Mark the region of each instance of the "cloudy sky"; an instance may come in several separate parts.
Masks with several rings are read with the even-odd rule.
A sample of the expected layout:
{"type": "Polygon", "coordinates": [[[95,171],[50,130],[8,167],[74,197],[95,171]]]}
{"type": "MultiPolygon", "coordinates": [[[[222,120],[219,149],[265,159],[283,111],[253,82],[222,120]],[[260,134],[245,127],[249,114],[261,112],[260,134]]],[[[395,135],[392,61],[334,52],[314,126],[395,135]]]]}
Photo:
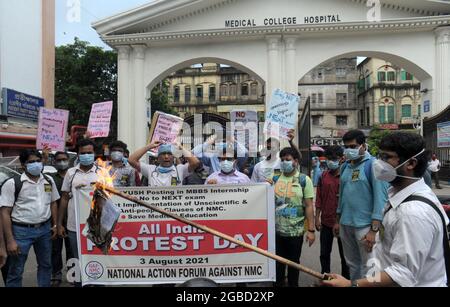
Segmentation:
{"type": "Polygon", "coordinates": [[[78,37],[82,40],[88,41],[94,45],[101,46],[106,48],[106,46],[99,38],[95,30],[92,30],[91,23],[123,11],[134,8],[147,3],[151,2],[151,0],[56,0],[56,46],[67,44],[74,41],[74,37],[78,37]],[[73,20],[76,15],[72,14],[74,12],[73,7],[76,2],[81,3],[79,20],[73,20]]]}

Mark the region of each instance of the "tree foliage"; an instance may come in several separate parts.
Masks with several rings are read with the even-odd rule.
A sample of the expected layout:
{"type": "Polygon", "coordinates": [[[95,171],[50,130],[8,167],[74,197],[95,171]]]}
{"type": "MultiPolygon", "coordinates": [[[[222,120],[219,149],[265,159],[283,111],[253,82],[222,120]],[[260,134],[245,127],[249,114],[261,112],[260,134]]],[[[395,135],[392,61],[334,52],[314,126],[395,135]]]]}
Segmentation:
{"type": "Polygon", "coordinates": [[[170,106],[169,101],[169,93],[168,95],[169,88],[169,84],[167,80],[165,80],[153,88],[150,101],[151,105],[151,118],[153,118],[154,113],[157,111],[165,113],[174,115],[178,115],[176,111],[170,106]]]}

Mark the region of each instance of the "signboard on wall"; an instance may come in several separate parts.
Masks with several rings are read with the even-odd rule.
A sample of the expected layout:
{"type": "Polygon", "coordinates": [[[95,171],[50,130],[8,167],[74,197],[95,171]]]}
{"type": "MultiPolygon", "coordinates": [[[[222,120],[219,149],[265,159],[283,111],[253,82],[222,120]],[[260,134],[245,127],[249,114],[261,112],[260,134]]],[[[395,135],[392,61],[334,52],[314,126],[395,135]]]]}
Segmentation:
{"type": "Polygon", "coordinates": [[[445,123],[441,123],[437,124],[437,139],[438,137],[437,143],[437,147],[440,148],[446,148],[450,147],[450,122],[443,122],[445,123]]]}
{"type": "Polygon", "coordinates": [[[29,120],[37,122],[39,115],[39,109],[45,106],[45,102],[44,99],[30,95],[6,88],[3,88],[2,92],[3,102],[3,115],[10,117],[22,119],[29,120]]]}

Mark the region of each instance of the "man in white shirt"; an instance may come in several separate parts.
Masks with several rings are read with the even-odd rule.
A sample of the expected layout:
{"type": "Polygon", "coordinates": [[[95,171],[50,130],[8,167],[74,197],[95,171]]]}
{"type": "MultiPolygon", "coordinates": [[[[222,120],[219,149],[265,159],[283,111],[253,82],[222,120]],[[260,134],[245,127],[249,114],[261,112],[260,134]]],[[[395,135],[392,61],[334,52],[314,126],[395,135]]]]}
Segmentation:
{"type": "Polygon", "coordinates": [[[7,251],[9,256],[6,283],[6,287],[22,287],[24,269],[31,247],[33,247],[38,265],[37,272],[38,287],[50,287],[52,270],[51,260],[52,238],[56,238],[56,228],[57,202],[60,197],[55,184],[52,178],[42,174],[43,168],[42,157],[40,153],[34,150],[24,150],[20,156],[20,161],[25,172],[20,177],[9,179],[2,187],[0,200],[1,214],[7,245],[7,251]]]}
{"type": "Polygon", "coordinates": [[[87,187],[96,183],[98,179],[97,171],[99,170],[95,163],[95,144],[92,140],[86,139],[82,139],[77,143],[78,151],[78,159],[80,163],[73,168],[69,169],[64,179],[62,187],[62,198],[60,204],[60,209],[58,215],[58,233],[61,238],[68,236],[73,256],[78,259],[77,229],[76,220],[76,206],[79,205],[75,203],[73,196],[80,188],[87,187]],[[64,218],[67,213],[67,232],[63,225],[64,218]]]}
{"type": "Polygon", "coordinates": [[[177,145],[178,149],[188,162],[185,164],[176,166],[173,150],[173,146],[169,144],[162,144],[159,142],[155,142],[137,151],[130,156],[129,161],[130,165],[148,179],[148,185],[151,187],[164,187],[179,186],[183,185],[183,181],[200,165],[200,161],[188,151],[179,145],[177,145]],[[146,164],[148,163],[138,162],[147,152],[158,147],[158,162],[159,166],[146,164]]]}
{"type": "Polygon", "coordinates": [[[278,139],[274,138],[269,138],[266,142],[266,149],[261,153],[265,157],[262,161],[255,165],[252,176],[251,181],[255,183],[262,183],[266,182],[276,176],[281,175],[280,169],[280,165],[281,161],[278,155],[280,148],[280,143],[278,139]]]}
{"type": "Polygon", "coordinates": [[[439,160],[438,159],[436,154],[433,154],[432,157],[431,161],[429,163],[428,170],[431,172],[432,176],[435,180],[435,184],[437,189],[442,189],[442,187],[440,185],[439,173],[441,166],[441,164],[439,160]]]}
{"type": "MultiPolygon", "coordinates": [[[[369,272],[368,277],[364,279],[349,281],[338,275],[330,275],[333,279],[323,284],[338,287],[387,287],[391,286],[414,287],[445,287],[447,282],[446,267],[444,255],[444,237],[448,220],[441,205],[433,192],[425,183],[422,177],[428,165],[429,153],[425,149],[425,141],[420,135],[400,132],[391,134],[382,139],[380,146],[380,160],[375,161],[373,167],[374,175],[380,180],[389,182],[392,186],[389,192],[389,200],[386,206],[384,219],[378,235],[374,251],[374,259],[368,260],[375,266],[376,272],[369,272]]],[[[447,249],[449,242],[445,242],[447,249]]]]}

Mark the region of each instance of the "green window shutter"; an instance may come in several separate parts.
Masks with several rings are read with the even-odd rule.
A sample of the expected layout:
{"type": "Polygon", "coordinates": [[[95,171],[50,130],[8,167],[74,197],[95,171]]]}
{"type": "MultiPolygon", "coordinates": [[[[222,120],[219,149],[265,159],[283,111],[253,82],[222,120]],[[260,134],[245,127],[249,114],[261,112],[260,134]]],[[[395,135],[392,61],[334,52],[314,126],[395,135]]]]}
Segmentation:
{"type": "Polygon", "coordinates": [[[402,71],[401,74],[402,81],[406,81],[407,80],[406,77],[407,79],[406,72],[406,71],[402,71]]]}
{"type": "Polygon", "coordinates": [[[386,123],[386,108],[383,104],[382,106],[379,106],[379,120],[380,124],[382,124],[386,123]]]}
{"type": "Polygon", "coordinates": [[[395,123],[395,107],[394,105],[390,105],[389,107],[388,105],[388,123],[395,123]]]}
{"type": "Polygon", "coordinates": [[[410,105],[403,105],[402,108],[402,118],[411,118],[412,116],[412,106],[410,105]]]}
{"type": "Polygon", "coordinates": [[[378,72],[378,80],[379,82],[383,82],[386,81],[386,73],[384,72],[378,72]]]}

